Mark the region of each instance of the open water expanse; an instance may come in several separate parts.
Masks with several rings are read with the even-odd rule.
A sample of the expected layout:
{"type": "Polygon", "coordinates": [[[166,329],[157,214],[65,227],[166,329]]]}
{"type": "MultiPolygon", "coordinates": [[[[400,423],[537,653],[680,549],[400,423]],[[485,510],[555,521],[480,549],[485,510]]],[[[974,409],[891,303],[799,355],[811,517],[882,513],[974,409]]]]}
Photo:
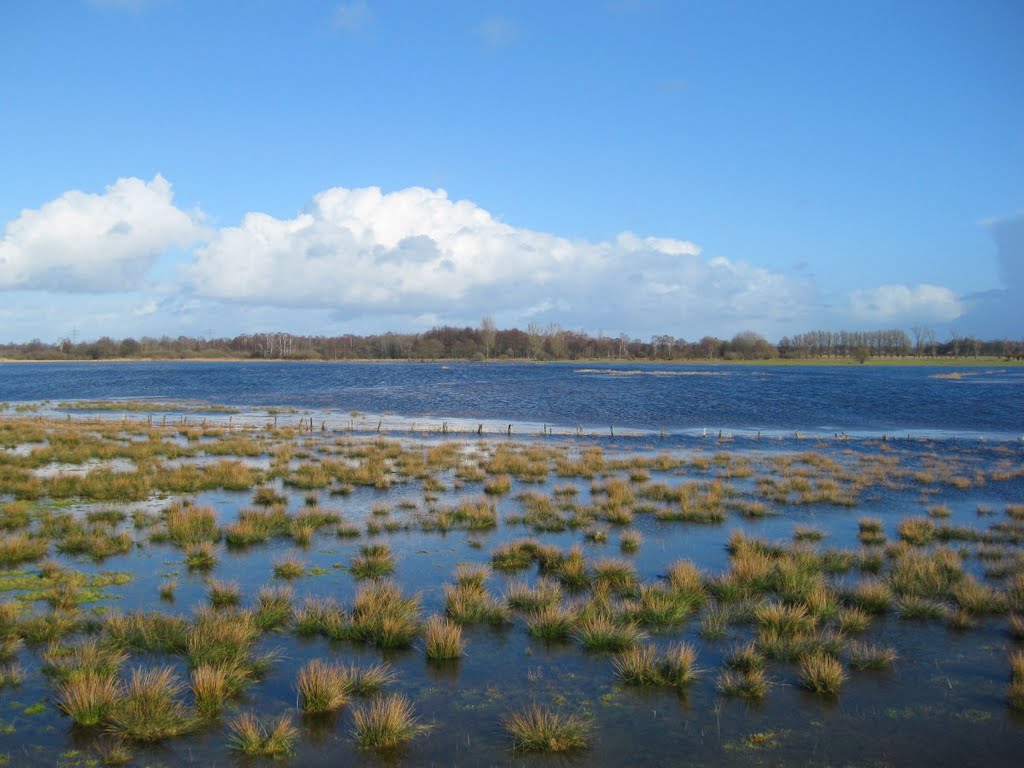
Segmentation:
{"type": "Polygon", "coordinates": [[[1024,643],[1024,371],[1018,368],[797,368],[631,365],[192,363],[0,364],[0,603],[18,606],[0,614],[0,765],[112,765],[116,745],[131,765],[602,766],[637,765],[1019,766],[1024,743],[1024,713],[1014,708],[1012,667],[1024,643]],[[185,686],[174,698],[194,715],[197,649],[185,641],[162,648],[124,627],[124,617],[176,616],[188,637],[218,582],[238,585],[239,605],[218,608],[225,624],[244,623],[262,588],[289,587],[293,615],[260,629],[243,653],[275,652],[214,714],[205,713],[178,736],[142,741],[125,730],[120,713],[131,669],[169,666],[185,686]],[[462,625],[464,655],[447,663],[427,660],[421,624],[396,644],[360,627],[355,597],[376,582],[358,571],[359,557],[376,545],[391,555],[390,580],[419,601],[414,623],[445,614],[462,625]],[[77,724],[65,704],[53,661],[90,639],[130,654],[113,674],[122,691],[92,725],[77,724]],[[682,642],[696,651],[693,680],[684,684],[632,684],[616,671],[616,652],[589,646],[581,628],[596,615],[642,634],[630,642],[662,653],[682,642]],[[384,661],[394,673],[381,694],[355,695],[327,716],[304,713],[296,678],[315,659],[363,666],[384,661]],[[557,754],[516,749],[505,719],[533,704],[589,723],[586,747],[557,754]],[[353,712],[391,694],[404,694],[429,730],[402,747],[383,751],[359,746],[353,712]],[[286,756],[247,757],[231,747],[231,723],[250,711],[265,721],[288,714],[298,730],[286,756]],[[557,604],[575,623],[561,638],[542,637],[536,613],[508,601],[509,588],[557,583],[557,604]],[[462,614],[450,596],[460,565],[490,567],[481,592],[492,618],[462,614]],[[730,654],[751,642],[763,668],[763,695],[743,696],[728,688],[730,654]],[[814,693],[801,676],[801,658],[817,654],[836,659],[845,676],[837,694],[814,693]],[[338,625],[301,628],[307,597],[338,602],[338,625]],[[183,509],[203,510],[213,524],[195,539],[175,527],[183,509]],[[856,663],[865,646],[889,649],[896,659],[871,670],[856,663]],[[764,606],[786,606],[796,629],[780,638],[764,606]],[[680,559],[701,571],[700,585],[683,587],[670,575],[680,559]],[[210,545],[215,562],[196,568],[189,547],[210,545]],[[45,542],[45,550],[18,555],[17,542],[45,542]],[[297,562],[301,574],[285,579],[278,566],[297,562]],[[254,520],[267,527],[265,538],[249,538],[254,520]]]}
{"type": "Polygon", "coordinates": [[[142,363],[0,364],[0,401],[142,398],[194,400],[247,407],[289,406],[316,411],[383,415],[415,420],[485,421],[492,425],[523,423],[605,431],[610,427],[686,432],[727,430],[742,431],[881,434],[922,433],[1016,438],[1024,435],[1024,368],[860,367],[782,367],[673,365],[460,363],[252,363],[150,362],[142,363]]]}

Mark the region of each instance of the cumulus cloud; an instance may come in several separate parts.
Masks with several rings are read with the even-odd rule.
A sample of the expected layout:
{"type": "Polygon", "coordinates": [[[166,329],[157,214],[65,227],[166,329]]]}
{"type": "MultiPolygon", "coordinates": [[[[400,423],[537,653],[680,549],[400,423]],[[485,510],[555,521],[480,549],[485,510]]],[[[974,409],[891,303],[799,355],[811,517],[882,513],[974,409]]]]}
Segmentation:
{"type": "Polygon", "coordinates": [[[175,207],[170,183],[158,174],[149,182],[136,178],[121,178],[99,195],[70,191],[34,210],[25,210],[6,226],[0,245],[0,289],[38,289],[70,292],[83,291],[121,291],[137,286],[160,254],[172,247],[186,247],[198,241],[204,235],[196,214],[189,214],[175,207]]]}
{"type": "Polygon", "coordinates": [[[865,321],[881,323],[914,321],[929,322],[947,322],[960,317],[964,312],[964,306],[949,288],[927,284],[921,284],[912,287],[904,285],[884,285],[868,290],[859,290],[850,294],[850,302],[854,315],[865,321]]]}
{"type": "Polygon", "coordinates": [[[707,260],[693,242],[624,232],[612,241],[578,241],[506,224],[470,201],[452,201],[443,190],[411,188],[386,194],[377,188],[332,188],[317,195],[308,208],[293,219],[280,219],[261,213],[249,213],[239,226],[221,229],[211,241],[197,249],[188,277],[194,291],[208,298],[281,306],[332,308],[345,316],[369,313],[475,318],[484,313],[504,312],[508,316],[527,317],[538,307],[546,308],[546,319],[591,326],[662,328],[693,318],[745,321],[791,315],[807,293],[808,285],[765,269],[719,257],[707,260]]]}

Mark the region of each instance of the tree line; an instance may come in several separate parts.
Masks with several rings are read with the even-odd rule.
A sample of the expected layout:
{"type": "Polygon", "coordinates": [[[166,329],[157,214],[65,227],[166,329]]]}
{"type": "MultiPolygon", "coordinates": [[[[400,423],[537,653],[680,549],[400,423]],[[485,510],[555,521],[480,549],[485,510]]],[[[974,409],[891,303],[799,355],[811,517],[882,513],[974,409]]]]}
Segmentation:
{"type": "Polygon", "coordinates": [[[917,326],[909,333],[900,329],[868,331],[813,331],[783,338],[775,345],[754,331],[744,331],[727,340],[708,335],[692,342],[669,335],[655,335],[645,340],[623,334],[613,337],[565,329],[555,324],[530,324],[527,329],[498,329],[489,316],[477,327],[437,327],[422,333],[322,336],[269,333],[243,334],[229,338],[153,337],[114,339],[105,336],[97,340],[77,342],[66,338],[55,343],[33,342],[0,344],[0,358],[24,360],[183,359],[192,358],[327,360],[435,360],[439,359],[484,360],[766,360],[777,358],[849,358],[863,361],[872,357],[955,357],[988,356],[1024,359],[1024,341],[982,340],[950,331],[948,340],[938,341],[933,329],[917,326]]]}

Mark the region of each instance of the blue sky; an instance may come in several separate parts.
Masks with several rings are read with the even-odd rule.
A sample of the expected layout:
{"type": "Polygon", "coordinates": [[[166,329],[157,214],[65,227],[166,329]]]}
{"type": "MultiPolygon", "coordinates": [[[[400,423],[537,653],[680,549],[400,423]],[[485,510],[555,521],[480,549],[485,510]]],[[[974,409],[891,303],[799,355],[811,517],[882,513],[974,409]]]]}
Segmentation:
{"type": "Polygon", "coordinates": [[[934,327],[940,332],[1019,338],[1024,325],[1024,180],[1024,5],[1013,0],[957,2],[490,2],[87,0],[0,5],[0,227],[0,336],[2,341],[153,334],[224,334],[268,330],[328,333],[422,330],[440,323],[474,324],[489,313],[503,326],[554,323],[612,335],[666,333],[689,339],[754,329],[771,338],[814,328],[934,327]]]}

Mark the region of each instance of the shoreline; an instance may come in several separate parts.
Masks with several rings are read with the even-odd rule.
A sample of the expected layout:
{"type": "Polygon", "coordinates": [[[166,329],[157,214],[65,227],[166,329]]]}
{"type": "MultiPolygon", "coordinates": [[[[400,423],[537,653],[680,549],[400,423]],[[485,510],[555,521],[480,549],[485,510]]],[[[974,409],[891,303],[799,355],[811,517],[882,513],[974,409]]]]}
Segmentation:
{"type": "Polygon", "coordinates": [[[755,360],[688,359],[678,360],[658,360],[589,358],[546,360],[520,359],[497,359],[475,360],[460,358],[421,359],[415,358],[319,359],[282,359],[215,357],[192,357],[186,358],[158,357],[151,358],[63,359],[32,359],[0,358],[0,364],[52,364],[57,363],[84,364],[131,363],[238,363],[254,364],[269,363],[344,364],[466,364],[499,365],[505,364],[558,365],[572,364],[585,365],[599,364],[614,365],[700,366],[781,367],[952,367],[960,368],[1024,367],[1024,360],[1009,360],[993,357],[963,358],[914,357],[898,358],[874,358],[861,363],[851,358],[798,358],[755,360]]]}

